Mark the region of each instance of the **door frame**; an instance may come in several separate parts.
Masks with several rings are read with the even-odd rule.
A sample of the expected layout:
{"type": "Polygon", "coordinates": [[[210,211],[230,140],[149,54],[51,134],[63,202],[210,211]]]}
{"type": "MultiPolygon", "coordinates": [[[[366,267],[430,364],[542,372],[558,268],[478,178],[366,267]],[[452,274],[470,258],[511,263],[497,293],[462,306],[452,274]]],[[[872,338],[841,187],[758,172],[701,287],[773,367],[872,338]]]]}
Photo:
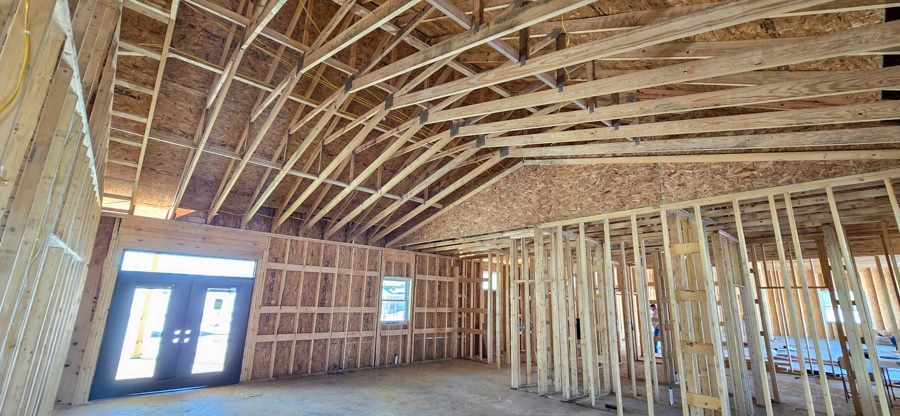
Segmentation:
{"type": "MultiPolygon", "coordinates": [[[[103,265],[94,307],[89,321],[83,324],[89,327],[87,339],[83,347],[84,356],[77,364],[77,375],[74,383],[71,404],[87,404],[97,364],[100,346],[104,333],[119,269],[125,250],[130,250],[250,260],[257,262],[256,273],[253,282],[253,290],[247,334],[255,334],[258,326],[258,316],[265,271],[264,265],[268,255],[269,234],[252,231],[149,218],[128,216],[118,218],[108,252],[104,259],[98,259],[103,265]]],[[[241,370],[240,383],[249,380],[252,363],[246,359],[253,346],[253,336],[245,335],[241,352],[244,358],[241,370]]]]}
{"type": "Polygon", "coordinates": [[[109,312],[118,320],[107,320],[103,338],[100,345],[101,354],[97,362],[89,398],[99,399],[185,388],[214,386],[239,383],[244,352],[242,345],[246,339],[247,329],[249,325],[254,282],[253,278],[208,276],[184,274],[141,272],[118,270],[109,312]],[[167,315],[160,338],[160,355],[167,354],[166,360],[174,373],[182,377],[188,372],[195,356],[207,289],[218,287],[233,287],[238,288],[232,322],[241,324],[230,331],[225,359],[226,367],[222,372],[192,375],[188,378],[155,380],[146,378],[123,380],[114,380],[124,345],[120,345],[127,330],[135,289],[143,284],[173,287],[167,315]],[[193,343],[181,345],[175,351],[171,342],[176,320],[185,322],[184,326],[197,334],[193,343]],[[183,315],[177,317],[169,313],[173,311],[172,305],[183,305],[183,315]],[[236,361],[238,365],[226,365],[236,361]],[[195,291],[204,294],[202,298],[195,291]]]}

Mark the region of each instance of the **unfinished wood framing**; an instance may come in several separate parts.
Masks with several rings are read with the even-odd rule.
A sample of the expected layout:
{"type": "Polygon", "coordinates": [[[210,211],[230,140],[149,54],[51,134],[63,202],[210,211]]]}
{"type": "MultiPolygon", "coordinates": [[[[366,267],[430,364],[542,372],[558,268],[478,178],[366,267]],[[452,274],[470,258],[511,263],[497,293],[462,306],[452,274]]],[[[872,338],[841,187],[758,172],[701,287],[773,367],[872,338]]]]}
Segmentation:
{"type": "Polygon", "coordinates": [[[266,380],[458,358],[510,369],[510,388],[622,414],[661,414],[673,406],[686,415],[786,413],[889,415],[900,383],[900,351],[888,342],[900,329],[900,209],[895,188],[900,180],[900,86],[900,2],[885,0],[590,1],[586,0],[302,0],[298,1],[112,0],[0,0],[0,324],[7,326],[0,355],[0,414],[49,414],[54,406],[87,403],[124,251],[135,250],[226,257],[257,262],[239,380],[266,380]],[[404,319],[395,319],[383,285],[390,277],[407,283],[404,319]]]}

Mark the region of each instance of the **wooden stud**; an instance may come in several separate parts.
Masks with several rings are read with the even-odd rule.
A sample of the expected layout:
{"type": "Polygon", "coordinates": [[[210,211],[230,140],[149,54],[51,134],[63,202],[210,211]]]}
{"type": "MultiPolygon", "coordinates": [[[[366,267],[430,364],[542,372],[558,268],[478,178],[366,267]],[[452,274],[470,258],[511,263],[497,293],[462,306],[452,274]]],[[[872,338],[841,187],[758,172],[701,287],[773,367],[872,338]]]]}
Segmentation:
{"type": "MultiPolygon", "coordinates": [[[[838,244],[850,287],[846,288],[845,283],[839,279],[834,280],[841,293],[842,307],[849,309],[850,290],[854,293],[862,293],[856,268],[843,227],[832,187],[828,186],[826,191],[832,216],[834,223],[832,235],[836,234],[838,244]],[[842,286],[849,290],[841,290],[842,286]]],[[[866,345],[874,347],[876,344],[870,323],[871,319],[870,311],[864,296],[854,297],[854,302],[859,310],[861,335],[865,340],[866,345]]],[[[872,410],[879,408],[882,414],[886,415],[890,413],[887,405],[886,392],[884,382],[880,376],[880,369],[878,353],[869,355],[875,379],[876,394],[880,399],[877,407],[873,405],[872,410]]],[[[855,315],[851,311],[845,311],[844,317],[851,317],[855,315]]],[[[858,351],[857,359],[862,359],[862,351],[858,351]]],[[[825,227],[826,233],[832,229],[825,227]]],[[[863,374],[867,374],[867,370],[862,370],[863,374]]],[[[852,327],[852,324],[844,327],[847,328],[852,327]]],[[[852,334],[848,330],[848,338],[852,334]]],[[[855,340],[851,340],[852,346],[855,340]]],[[[861,366],[856,368],[865,369],[861,366]]],[[[832,269],[834,273],[834,265],[832,269]]]]}

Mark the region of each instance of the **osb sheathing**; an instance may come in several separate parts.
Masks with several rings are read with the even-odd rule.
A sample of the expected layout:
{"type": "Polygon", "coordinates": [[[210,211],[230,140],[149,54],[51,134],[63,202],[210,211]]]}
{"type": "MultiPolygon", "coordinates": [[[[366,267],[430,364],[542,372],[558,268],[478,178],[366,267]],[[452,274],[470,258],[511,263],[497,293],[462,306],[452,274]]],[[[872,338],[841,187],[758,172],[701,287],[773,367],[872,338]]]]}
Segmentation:
{"type": "Polygon", "coordinates": [[[496,183],[458,206],[441,213],[434,221],[418,230],[400,243],[440,240],[523,228],[545,222],[561,220],[727,194],[900,167],[900,161],[830,161],[824,162],[706,163],[617,165],[551,166],[526,166],[496,183]]]}

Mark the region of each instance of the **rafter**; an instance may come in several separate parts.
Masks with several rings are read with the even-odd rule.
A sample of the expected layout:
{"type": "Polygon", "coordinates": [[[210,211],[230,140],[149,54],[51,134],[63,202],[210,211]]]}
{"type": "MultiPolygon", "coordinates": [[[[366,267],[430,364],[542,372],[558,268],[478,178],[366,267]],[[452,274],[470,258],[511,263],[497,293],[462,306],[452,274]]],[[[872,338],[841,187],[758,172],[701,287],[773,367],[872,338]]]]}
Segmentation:
{"type": "Polygon", "coordinates": [[[173,36],[180,0],[173,0],[169,11],[167,28],[162,50],[159,55],[159,65],[157,69],[156,79],[152,93],[148,116],[142,136],[141,145],[141,149],[138,158],[134,183],[132,184],[131,203],[129,209],[129,213],[133,213],[135,208],[135,201],[140,181],[140,178],[146,156],[146,150],[148,145],[148,141],[154,118],[160,90],[162,83],[165,68],[173,36]]]}
{"type": "Polygon", "coordinates": [[[647,140],[638,142],[596,143],[581,145],[510,149],[509,157],[562,157],[657,152],[673,152],[723,150],[773,149],[798,147],[895,144],[900,143],[900,126],[879,127],[817,131],[712,137],[683,139],[647,140]]]}
{"type": "MultiPolygon", "coordinates": [[[[326,111],[285,165],[285,167],[292,166],[299,158],[334,115],[336,106],[342,105],[350,95],[349,90],[338,90],[309,113],[303,120],[292,126],[289,132],[294,132],[305,122],[311,120],[310,116],[322,111],[326,111]]],[[[349,145],[340,153],[344,157],[359,143],[354,141],[363,139],[391,110],[385,101],[347,125],[335,136],[344,134],[367,120],[372,119],[351,142],[357,144],[349,145]]],[[[281,225],[322,182],[314,181],[313,185],[298,197],[299,202],[295,201],[273,223],[273,229],[281,225]]],[[[246,224],[285,176],[278,174],[267,189],[250,208],[243,218],[242,223],[246,224]]],[[[376,12],[365,15],[359,23],[373,24],[400,12],[392,9],[380,13],[376,12]]],[[[430,71],[426,71],[399,91],[408,91],[427,79],[431,74],[453,57],[452,55],[441,63],[434,65],[430,71]]],[[[324,169],[333,171],[335,163],[342,162],[336,159],[324,169]]],[[[381,8],[395,6],[391,4],[384,4],[381,8]]],[[[329,143],[331,139],[325,138],[324,143],[329,143]]],[[[329,47],[333,41],[322,46],[329,47]]],[[[401,130],[393,129],[391,133],[401,130]]],[[[395,41],[391,47],[397,46],[395,41]]],[[[327,176],[330,172],[319,176],[327,176]]],[[[372,26],[368,29],[373,29],[377,26],[372,26]]],[[[356,25],[347,31],[354,29],[356,25]]]]}
{"type": "MultiPolygon", "coordinates": [[[[322,172],[330,172],[345,158],[349,157],[357,146],[361,144],[372,131],[373,125],[393,110],[384,102],[372,110],[377,112],[368,124],[359,132],[350,141],[322,172]]],[[[431,75],[452,60],[456,56],[449,56],[434,64],[400,89],[401,92],[411,90],[427,80],[431,75]]],[[[273,227],[279,226],[314,192],[321,182],[315,182],[306,189],[288,208],[284,213],[273,221],[273,227]]],[[[418,125],[407,138],[412,137],[422,126],[418,119],[413,118],[394,130],[400,132],[418,125]]],[[[442,108],[455,102],[459,97],[455,97],[444,101],[439,107],[442,108]]],[[[404,138],[399,144],[406,143],[404,138]]]]}
{"type": "Polygon", "coordinates": [[[424,190],[439,179],[453,170],[479,150],[471,148],[464,151],[442,166],[422,181],[420,181],[403,195],[403,197],[370,218],[352,234],[352,237],[358,236],[379,222],[398,210],[404,204],[424,190]]]}
{"type": "Polygon", "coordinates": [[[447,83],[427,89],[395,98],[395,106],[406,106],[428,101],[465,91],[476,89],[583,63],[605,56],[609,56],[741,23],[750,21],[780,12],[785,12],[824,3],[827,0],[800,0],[789,2],[777,0],[739,0],[711,7],[683,16],[660,22],[594,41],[584,43],[559,51],[531,58],[523,65],[510,63],[493,70],[460,80],[447,83]]]}
{"type": "Polygon", "coordinates": [[[666,135],[689,134],[745,130],[868,122],[895,119],[900,118],[900,101],[881,101],[877,102],[837,107],[734,115],[642,124],[626,125],[615,128],[588,129],[560,132],[531,134],[501,137],[484,141],[486,147],[520,146],[547,143],[559,143],[619,139],[666,135]]]}
{"type": "MultiPolygon", "coordinates": [[[[227,181],[214,199],[208,214],[208,222],[215,216],[227,197],[259,145],[266,135],[301,78],[302,73],[296,72],[292,75],[286,76],[280,85],[264,99],[261,92],[257,98],[256,109],[252,114],[243,134],[243,138],[246,138],[250,128],[250,123],[254,121],[254,115],[261,114],[267,105],[266,101],[277,98],[276,102],[265,121],[258,128],[254,137],[246,148],[245,153],[235,169],[231,171],[232,163],[226,173],[227,181]]],[[[339,12],[332,21],[319,35],[319,39],[323,39],[322,42],[316,41],[313,46],[320,45],[324,40],[337,26],[337,19],[342,19],[345,14],[339,12]]],[[[267,74],[266,82],[270,82],[280,64],[277,58],[267,74]]],[[[294,29],[302,8],[297,8],[288,31],[289,35],[294,29]]],[[[279,49],[276,59],[284,50],[283,44],[279,49]]],[[[289,135],[285,134],[284,142],[289,139],[289,135]]],[[[302,110],[297,110],[295,120],[302,110]]]]}
{"type": "Polygon", "coordinates": [[[700,61],[692,61],[643,71],[631,72],[609,78],[578,84],[578,88],[569,88],[562,92],[550,91],[535,92],[515,99],[502,99],[433,113],[429,118],[430,122],[459,119],[474,116],[518,109],[525,105],[544,105],[559,102],[568,102],[576,98],[583,98],[639,89],[746,72],[748,68],[761,69],[838,56],[859,49],[862,44],[877,50],[900,45],[900,22],[892,22],[872,26],[856,28],[817,37],[805,38],[790,45],[753,50],[743,53],[700,61]]]}
{"type": "Polygon", "coordinates": [[[169,219],[174,218],[177,209],[185,193],[211,133],[215,125],[239,66],[246,51],[262,30],[274,17],[280,9],[285,4],[287,0],[273,0],[262,7],[257,9],[246,28],[240,44],[230,56],[223,73],[214,84],[207,101],[207,105],[201,116],[201,127],[199,135],[196,139],[198,149],[192,153],[181,176],[169,213],[169,219]]]}
{"type": "MultiPolygon", "coordinates": [[[[507,33],[514,32],[538,21],[563,13],[570,11],[590,3],[590,0],[539,0],[513,12],[502,15],[483,27],[477,32],[472,31],[462,33],[434,47],[426,49],[353,80],[351,91],[357,91],[421,67],[486,43],[498,38],[507,33]]],[[[449,94],[435,98],[442,98],[453,94],[449,94]]]]}
{"type": "Polygon", "coordinates": [[[392,35],[384,45],[373,55],[368,64],[360,68],[356,76],[368,73],[397,46],[414,30],[421,24],[424,20],[434,9],[431,5],[426,5],[416,13],[417,14],[398,31],[392,35]]]}
{"type": "MultiPolygon", "coordinates": [[[[254,165],[279,171],[279,172],[286,171],[285,175],[304,179],[315,180],[319,179],[319,176],[308,172],[308,169],[300,170],[292,168],[284,168],[284,165],[278,163],[273,161],[263,159],[256,157],[252,157],[249,162],[254,165]]],[[[149,139],[159,142],[194,150],[197,148],[190,141],[182,139],[152,135],[149,139]]],[[[204,150],[205,153],[239,161],[242,156],[232,150],[214,146],[208,146],[204,150]]],[[[344,187],[348,185],[346,182],[328,179],[322,181],[337,186],[344,187]]],[[[378,191],[367,187],[361,186],[356,189],[361,192],[372,194],[378,191]]],[[[398,199],[402,196],[390,193],[386,193],[381,196],[390,199],[398,199]]],[[[424,201],[420,198],[415,198],[412,202],[420,203],[424,201]]]]}
{"type": "MultiPolygon", "coordinates": [[[[465,30],[473,29],[476,19],[468,16],[454,4],[448,0],[426,0],[459,25],[465,30]]],[[[487,42],[487,45],[494,49],[498,54],[504,58],[503,61],[510,61],[520,63],[525,62],[521,59],[520,52],[501,39],[495,39],[487,42]]],[[[550,74],[536,74],[538,80],[551,88],[557,88],[558,86],[554,77],[550,74]]],[[[554,40],[560,35],[560,31],[552,31],[546,35],[546,39],[554,40]]],[[[548,45],[536,45],[533,51],[529,51],[528,56],[548,45]]],[[[587,107],[583,101],[576,100],[576,105],[583,109],[587,107]]],[[[483,11],[485,5],[481,3],[476,4],[483,11]]],[[[478,26],[480,31],[480,20],[478,26]]],[[[523,47],[522,50],[528,50],[523,47]]]]}
{"type": "MultiPolygon", "coordinates": [[[[207,215],[207,223],[211,223],[216,213],[216,209],[212,208],[220,206],[227,194],[222,192],[231,174],[234,167],[235,159],[230,159],[228,166],[207,215]]],[[[304,9],[298,6],[286,31],[289,37],[295,31],[297,23],[304,9]]],[[[290,135],[284,134],[278,146],[271,159],[272,162],[276,162],[284,147],[285,149],[290,135]]],[[[272,168],[266,168],[252,195],[251,199],[257,196],[265,182],[271,172],[272,168]]],[[[326,67],[324,65],[319,68],[316,79],[310,83],[310,88],[305,96],[311,96],[313,91],[326,67]]],[[[267,74],[266,81],[267,83],[271,81],[279,65],[273,65],[267,74]]],[[[249,123],[242,134],[242,142],[238,145],[237,149],[241,148],[249,132],[249,123]]],[[[276,57],[281,57],[286,49],[286,45],[279,45],[278,49],[276,53],[276,57]]],[[[259,94],[257,98],[257,103],[256,107],[260,107],[260,102],[263,98],[263,94],[259,94]]],[[[305,25],[309,25],[309,20],[306,20],[305,25]]],[[[286,95],[291,96],[290,91],[286,95]]],[[[295,119],[299,116],[298,112],[295,119]]]]}
{"type": "MultiPolygon", "coordinates": [[[[748,40],[697,42],[674,42],[655,45],[611,56],[607,56],[595,59],[598,61],[661,60],[686,60],[707,59],[729,54],[740,53],[751,50],[784,45],[791,45],[804,37],[795,37],[793,38],[780,38],[748,40]]],[[[475,52],[470,51],[460,56],[460,62],[477,64],[505,62],[509,59],[501,53],[475,52]]],[[[876,50],[865,48],[861,48],[845,55],[847,56],[886,55],[900,53],[899,48],[890,48],[882,50],[876,50]]]]}
{"type": "MultiPolygon", "coordinates": [[[[413,36],[407,36],[403,38],[404,42],[416,49],[421,51],[433,46],[413,36]]],[[[467,66],[456,61],[451,61],[448,65],[458,71],[465,76],[473,76],[477,72],[467,66]]],[[[509,97],[513,95],[501,87],[495,85],[486,86],[487,88],[503,97],[509,97]]],[[[352,12],[362,17],[369,15],[371,11],[360,5],[355,5],[352,12]]],[[[389,33],[394,34],[402,29],[389,22],[382,25],[381,28],[389,33]]],[[[529,111],[534,112],[537,110],[529,109],[529,111]]],[[[339,0],[331,0],[336,3],[339,0]]],[[[377,85],[385,85],[383,82],[377,85]]]]}
{"type": "MultiPolygon", "coordinates": [[[[677,6],[665,8],[633,11],[605,16],[565,20],[566,30],[573,34],[591,33],[631,29],[688,14],[709,6],[711,3],[691,5],[677,6]]],[[[893,0],[837,0],[816,6],[799,9],[790,12],[773,14],[765,17],[777,17],[796,16],[866,10],[874,10],[900,6],[900,2],[893,0]]],[[[563,27],[560,21],[538,23],[529,28],[531,36],[540,36],[563,27]]]]}
{"type": "Polygon", "coordinates": [[[272,1],[261,0],[266,1],[264,7],[257,8],[253,16],[249,21],[245,28],[240,44],[230,57],[226,65],[225,74],[214,83],[207,100],[206,108],[209,109],[213,107],[218,100],[222,100],[225,95],[227,96],[228,86],[231,82],[236,71],[242,60],[244,54],[262,30],[275,16],[285,4],[287,0],[270,0],[272,1]]]}
{"type": "Polygon", "coordinates": [[[477,135],[508,131],[547,127],[576,122],[585,123],[607,119],[622,119],[642,116],[738,106],[747,106],[758,104],[878,90],[900,87],[900,67],[890,67],[868,71],[852,71],[827,73],[810,76],[800,80],[685,95],[616,105],[597,108],[594,112],[584,111],[573,111],[536,117],[527,117],[513,120],[471,125],[460,128],[460,135],[477,135]]]}
{"type": "MultiPolygon", "coordinates": [[[[428,217],[423,219],[419,222],[388,242],[386,246],[393,247],[401,240],[434,220],[440,215],[459,205],[467,200],[495,183],[520,169],[524,164],[520,162],[504,170],[484,183],[468,192],[436,213],[428,217]]],[[[377,240],[385,237],[389,231],[384,231],[390,228],[392,230],[401,226],[407,222],[413,217],[421,213],[425,209],[419,210],[420,206],[413,211],[419,211],[414,215],[408,214],[383,230],[377,233],[372,239],[377,240]]],[[[453,187],[458,188],[469,182],[467,181],[463,182],[461,178],[448,188],[453,187]]],[[[434,197],[430,198],[429,201],[439,202],[438,195],[434,197]]],[[[446,195],[441,196],[441,198],[445,197],[446,195]]]]}
{"type": "Polygon", "coordinates": [[[652,156],[631,156],[596,158],[551,159],[531,160],[524,161],[525,165],[581,165],[604,164],[645,164],[668,163],[717,163],[750,162],[795,161],[846,160],[891,160],[900,159],[900,149],[880,149],[878,150],[845,150],[823,151],[783,152],[751,153],[713,154],[652,156]]]}
{"type": "MultiPolygon", "coordinates": [[[[304,56],[301,62],[287,75],[298,78],[311,68],[323,62],[377,27],[415,5],[417,1],[390,0],[383,4],[371,14],[361,19],[328,41],[324,42],[315,50],[310,49],[304,56]]],[[[293,165],[306,149],[311,141],[305,139],[301,146],[288,161],[283,169],[270,184],[267,189],[250,208],[250,213],[243,217],[242,226],[246,224],[285,176],[287,168],[293,165]]],[[[332,94],[333,100],[324,105],[329,105],[328,117],[329,121],[337,110],[336,102],[341,102],[350,96],[346,91],[339,90],[332,94]]],[[[324,174],[319,177],[328,176],[324,174]]]]}

